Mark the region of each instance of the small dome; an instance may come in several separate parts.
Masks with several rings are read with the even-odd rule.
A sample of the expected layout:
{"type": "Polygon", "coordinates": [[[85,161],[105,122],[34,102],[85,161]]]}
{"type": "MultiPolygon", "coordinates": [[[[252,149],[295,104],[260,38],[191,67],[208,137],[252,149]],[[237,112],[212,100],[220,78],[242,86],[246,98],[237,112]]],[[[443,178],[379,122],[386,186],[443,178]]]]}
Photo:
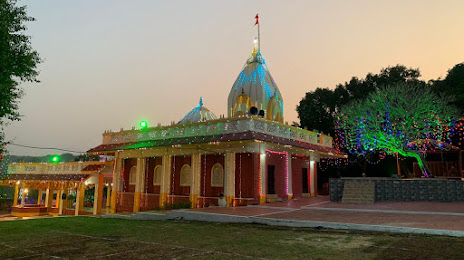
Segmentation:
{"type": "Polygon", "coordinates": [[[210,110],[203,106],[203,102],[201,97],[198,106],[194,108],[189,112],[186,114],[182,120],[180,120],[178,124],[195,123],[200,122],[217,119],[217,117],[210,110]]]}

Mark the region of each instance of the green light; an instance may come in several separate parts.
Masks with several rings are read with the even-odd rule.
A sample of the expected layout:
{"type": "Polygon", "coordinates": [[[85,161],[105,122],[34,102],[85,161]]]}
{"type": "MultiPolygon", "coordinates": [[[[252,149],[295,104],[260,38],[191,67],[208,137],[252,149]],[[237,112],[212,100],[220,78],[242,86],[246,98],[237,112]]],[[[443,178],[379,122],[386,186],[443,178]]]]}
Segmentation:
{"type": "Polygon", "coordinates": [[[146,121],[141,121],[140,124],[139,123],[141,129],[145,129],[149,126],[148,125],[146,121]]]}
{"type": "Polygon", "coordinates": [[[59,162],[60,158],[59,156],[53,156],[51,159],[52,162],[59,162]]]}

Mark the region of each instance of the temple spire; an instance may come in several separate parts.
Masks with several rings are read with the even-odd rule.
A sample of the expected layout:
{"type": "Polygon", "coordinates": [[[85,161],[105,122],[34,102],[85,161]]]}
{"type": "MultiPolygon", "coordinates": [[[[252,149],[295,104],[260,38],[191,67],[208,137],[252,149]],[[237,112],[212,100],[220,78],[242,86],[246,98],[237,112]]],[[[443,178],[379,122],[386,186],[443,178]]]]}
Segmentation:
{"type": "Polygon", "coordinates": [[[203,101],[201,96],[199,102],[199,107],[202,107],[203,105],[203,101]]]}
{"type": "Polygon", "coordinates": [[[259,16],[257,13],[255,17],[256,20],[255,25],[258,25],[258,31],[257,46],[257,52],[260,53],[260,31],[259,16]]]}

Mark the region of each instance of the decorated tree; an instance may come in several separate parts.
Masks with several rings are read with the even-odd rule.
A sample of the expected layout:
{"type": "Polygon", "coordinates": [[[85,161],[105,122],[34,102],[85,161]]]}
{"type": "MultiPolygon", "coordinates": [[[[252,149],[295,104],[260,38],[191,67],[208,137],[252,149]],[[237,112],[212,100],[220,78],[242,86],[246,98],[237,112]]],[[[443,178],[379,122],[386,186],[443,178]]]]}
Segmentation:
{"type": "Polygon", "coordinates": [[[425,86],[426,83],[418,79],[421,75],[419,69],[408,68],[402,65],[397,65],[384,68],[378,74],[368,73],[365,78],[352,77],[350,81],[337,85],[334,89],[324,88],[318,88],[313,91],[307,92],[305,96],[300,102],[296,109],[300,120],[299,126],[318,130],[331,135],[335,135],[336,118],[336,114],[340,107],[349,103],[354,100],[363,99],[369,93],[376,90],[380,87],[386,85],[393,85],[399,83],[417,84],[425,86]]]}
{"type": "Polygon", "coordinates": [[[363,155],[373,151],[383,151],[389,154],[397,153],[402,156],[416,158],[423,174],[428,177],[430,172],[425,161],[425,152],[430,149],[446,149],[450,140],[449,131],[454,125],[454,121],[458,113],[455,107],[449,104],[450,100],[437,95],[428,87],[416,84],[399,83],[379,89],[369,94],[362,100],[356,100],[342,107],[337,115],[338,121],[337,126],[342,143],[351,153],[363,155]]]}

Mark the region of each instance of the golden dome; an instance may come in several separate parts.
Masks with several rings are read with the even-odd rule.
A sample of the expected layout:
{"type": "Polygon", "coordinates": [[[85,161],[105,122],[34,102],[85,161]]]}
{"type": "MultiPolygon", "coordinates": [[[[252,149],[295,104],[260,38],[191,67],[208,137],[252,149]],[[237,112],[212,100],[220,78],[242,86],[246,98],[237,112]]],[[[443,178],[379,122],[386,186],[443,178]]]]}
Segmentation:
{"type": "Polygon", "coordinates": [[[203,122],[205,121],[217,119],[217,117],[210,110],[203,106],[203,102],[201,97],[198,106],[194,108],[185,115],[183,119],[178,122],[178,124],[194,123],[199,122],[203,122]]]}

